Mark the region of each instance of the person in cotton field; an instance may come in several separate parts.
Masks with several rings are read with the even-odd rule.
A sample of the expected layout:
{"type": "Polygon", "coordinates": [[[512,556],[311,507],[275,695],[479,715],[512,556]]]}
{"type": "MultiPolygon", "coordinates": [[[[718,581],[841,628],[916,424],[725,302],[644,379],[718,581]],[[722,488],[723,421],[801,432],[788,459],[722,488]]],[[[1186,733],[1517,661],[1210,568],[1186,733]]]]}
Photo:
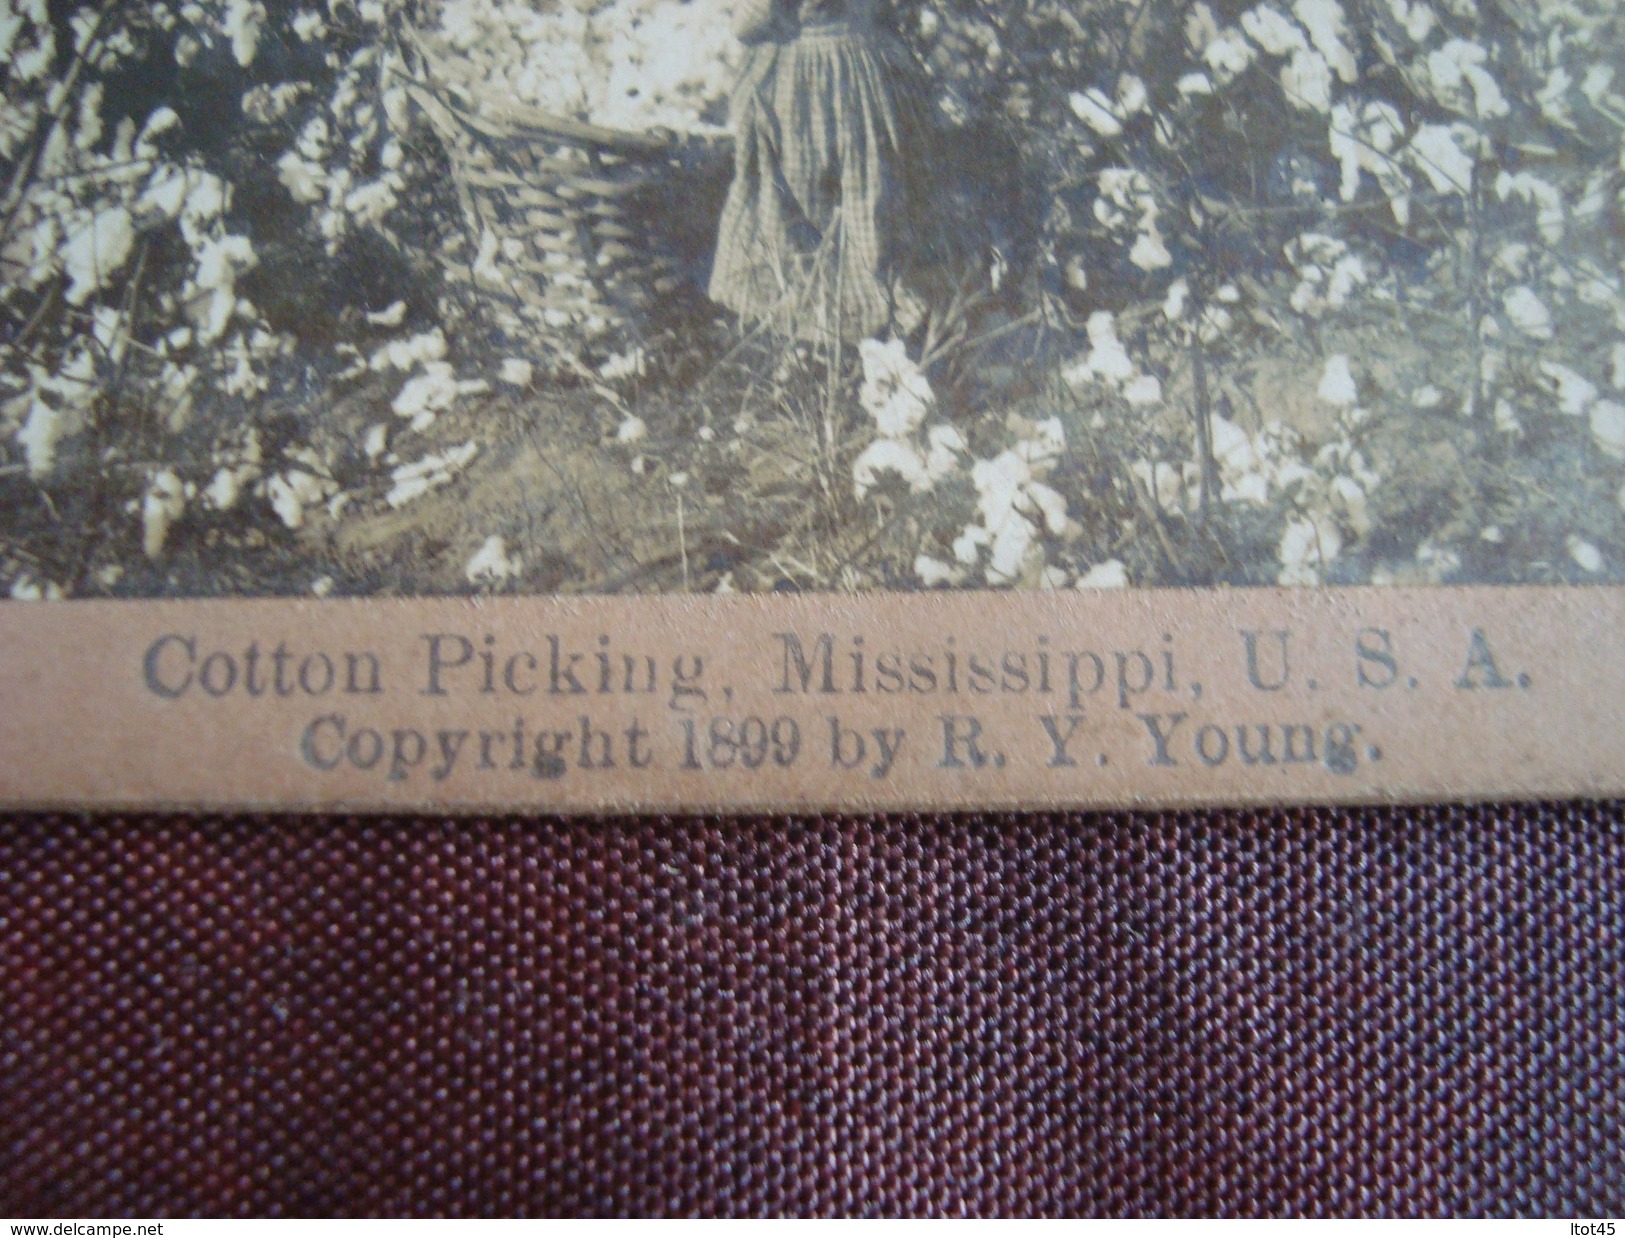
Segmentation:
{"type": "Polygon", "coordinates": [[[877,25],[873,0],[742,0],[733,25],[748,54],[730,109],[736,139],[734,178],[723,209],[709,295],[750,323],[771,319],[800,336],[853,340],[912,328],[923,316],[923,304],[902,283],[911,258],[920,258],[929,229],[923,167],[929,131],[918,73],[902,43],[877,25]]]}

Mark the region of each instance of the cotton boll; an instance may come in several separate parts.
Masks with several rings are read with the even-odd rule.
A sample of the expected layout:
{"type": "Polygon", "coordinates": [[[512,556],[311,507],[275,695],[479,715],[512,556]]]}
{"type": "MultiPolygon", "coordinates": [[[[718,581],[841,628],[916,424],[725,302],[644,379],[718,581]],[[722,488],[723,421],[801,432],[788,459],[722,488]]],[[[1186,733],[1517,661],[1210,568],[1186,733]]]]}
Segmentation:
{"type": "Polygon", "coordinates": [[[1503,298],[1503,304],[1509,318],[1520,331],[1531,338],[1545,340],[1552,338],[1553,330],[1550,312],[1534,291],[1525,285],[1518,285],[1508,290],[1503,298]]]}
{"type": "Polygon", "coordinates": [[[859,350],[863,376],[858,401],[874,421],[881,434],[893,438],[903,438],[914,432],[924,421],[934,402],[934,395],[922,371],[907,355],[903,341],[895,339],[886,342],[871,339],[860,342],[859,350]]]}
{"type": "Polygon", "coordinates": [[[925,587],[931,588],[943,585],[957,585],[963,581],[966,573],[962,566],[945,562],[924,554],[916,556],[913,566],[915,575],[925,587]]]}
{"type": "Polygon", "coordinates": [[[1129,256],[1131,263],[1143,270],[1150,272],[1166,268],[1172,264],[1172,257],[1161,236],[1153,217],[1144,220],[1144,230],[1137,236],[1129,256]]]}
{"type": "Polygon", "coordinates": [[[1597,397],[1598,388],[1583,376],[1570,368],[1549,360],[1542,360],[1539,369],[1556,384],[1559,409],[1566,416],[1577,417],[1583,415],[1597,397]]]}
{"type": "Polygon", "coordinates": [[[1323,517],[1298,517],[1290,522],[1283,533],[1278,553],[1282,568],[1277,579],[1282,586],[1322,584],[1324,568],[1337,558],[1342,548],[1342,539],[1334,524],[1323,517]]]}
{"type": "Polygon", "coordinates": [[[1336,0],[1297,0],[1293,5],[1293,13],[1306,29],[1314,46],[1344,83],[1354,83],[1358,77],[1357,62],[1345,42],[1347,30],[1343,12],[1336,0]]]}
{"type": "Polygon", "coordinates": [[[1099,589],[1120,589],[1128,586],[1129,580],[1126,567],[1119,559],[1111,559],[1092,567],[1078,578],[1075,587],[1080,590],[1099,589]]]}
{"type": "Polygon", "coordinates": [[[1625,460],[1625,406],[1610,400],[1602,400],[1592,405],[1589,416],[1590,431],[1593,439],[1601,450],[1614,459],[1625,460]]]}
{"type": "Polygon", "coordinates": [[[1587,574],[1596,574],[1602,570],[1604,562],[1602,554],[1593,543],[1572,534],[1567,540],[1566,547],[1570,558],[1587,574]]]}
{"type": "Polygon", "coordinates": [[[516,554],[510,554],[502,537],[494,534],[487,538],[465,566],[465,580],[474,585],[500,585],[519,576],[523,569],[522,558],[516,554]]]}
{"type": "Polygon", "coordinates": [[[872,441],[853,464],[854,491],[859,499],[865,498],[883,472],[900,476],[914,493],[931,488],[932,480],[926,463],[911,445],[891,438],[882,437],[872,441]]]}
{"type": "Polygon", "coordinates": [[[1099,88],[1091,88],[1084,92],[1072,92],[1067,99],[1074,114],[1100,136],[1110,138],[1121,135],[1122,125],[1113,112],[1111,100],[1099,88]]]}
{"type": "Polygon", "coordinates": [[[1317,392],[1318,396],[1327,403],[1337,407],[1351,407],[1357,403],[1358,392],[1348,356],[1344,354],[1336,354],[1328,358],[1317,392]]]}
{"type": "Polygon", "coordinates": [[[519,388],[528,388],[533,381],[534,369],[533,364],[528,360],[512,357],[503,359],[499,373],[499,380],[505,384],[519,388]]]}
{"type": "Polygon", "coordinates": [[[1308,46],[1304,32],[1293,22],[1271,6],[1264,3],[1242,15],[1241,24],[1248,36],[1270,55],[1283,56],[1308,46]]]}
{"type": "Polygon", "coordinates": [[[1122,392],[1124,399],[1132,406],[1138,407],[1159,403],[1163,397],[1160,382],[1156,377],[1148,375],[1140,375],[1124,385],[1122,392]]]}
{"type": "MultiPolygon", "coordinates": [[[[1458,143],[1457,127],[1434,124],[1420,126],[1407,148],[1411,162],[1423,173],[1436,193],[1464,194],[1471,187],[1474,160],[1458,143]]],[[[1468,130],[1464,136],[1472,137],[1468,130]]]]}
{"type": "Polygon", "coordinates": [[[1203,50],[1203,58],[1222,86],[1244,73],[1251,64],[1254,56],[1253,48],[1239,30],[1230,27],[1220,32],[1203,50]]]}
{"type": "Polygon", "coordinates": [[[1125,120],[1145,110],[1145,106],[1149,97],[1146,92],[1145,83],[1131,73],[1125,73],[1117,78],[1117,98],[1114,105],[1117,115],[1125,120]]]}
{"type": "Polygon", "coordinates": [[[186,504],[185,486],[173,471],[166,469],[159,472],[150,479],[142,501],[143,551],[149,559],[155,559],[161,553],[171,527],[183,515],[186,504]]]}
{"type": "Polygon", "coordinates": [[[81,305],[94,293],[103,288],[128,260],[135,241],[134,222],[129,212],[120,205],[101,211],[70,234],[62,252],[62,261],[70,282],[65,298],[70,305],[81,305]]]}
{"type": "Polygon", "coordinates": [[[1135,368],[1124,347],[1116,336],[1114,316],[1108,311],[1096,311],[1087,319],[1086,330],[1092,348],[1084,363],[1087,370],[1101,379],[1121,383],[1133,377],[1135,368]]]}
{"type": "Polygon", "coordinates": [[[1189,290],[1187,280],[1182,277],[1174,281],[1169,287],[1162,306],[1162,312],[1168,321],[1176,321],[1183,317],[1188,297],[1189,290]]]}

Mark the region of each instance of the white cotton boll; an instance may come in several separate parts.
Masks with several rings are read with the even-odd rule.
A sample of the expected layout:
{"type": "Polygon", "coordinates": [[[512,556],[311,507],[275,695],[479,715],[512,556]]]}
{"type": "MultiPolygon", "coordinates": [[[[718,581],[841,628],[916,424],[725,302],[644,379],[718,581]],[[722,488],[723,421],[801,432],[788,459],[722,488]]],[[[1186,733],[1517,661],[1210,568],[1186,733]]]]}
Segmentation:
{"type": "Polygon", "coordinates": [[[1153,218],[1144,219],[1145,230],[1138,235],[1129,255],[1131,263],[1148,272],[1166,268],[1172,264],[1172,257],[1161,236],[1153,218]]]}
{"type": "Polygon", "coordinates": [[[301,10],[293,17],[291,25],[296,37],[305,42],[315,41],[326,35],[326,24],[320,13],[308,10],[301,10]]]}
{"type": "Polygon", "coordinates": [[[1227,84],[1247,70],[1253,61],[1254,55],[1252,46],[1236,28],[1228,27],[1219,33],[1203,50],[1203,58],[1221,84],[1227,84]]]}
{"type": "Polygon", "coordinates": [[[386,423],[375,423],[368,428],[363,438],[363,451],[369,460],[376,460],[387,450],[389,428],[386,423]]]}
{"type": "Polygon", "coordinates": [[[534,373],[534,366],[529,360],[509,357],[503,359],[499,372],[499,380],[505,384],[519,388],[527,388],[532,384],[534,373]]]}
{"type": "Polygon", "coordinates": [[[1559,408],[1565,416],[1580,417],[1598,396],[1598,389],[1594,384],[1572,369],[1552,361],[1542,360],[1539,369],[1556,384],[1559,408]]]}
{"type": "Polygon", "coordinates": [[[1189,293],[1188,281],[1182,277],[1173,282],[1169,287],[1162,306],[1162,312],[1168,321],[1176,321],[1183,317],[1189,293]]]}
{"type": "Polygon", "coordinates": [[[1043,551],[1037,540],[1037,530],[1025,519],[1017,515],[1007,520],[994,534],[985,575],[990,583],[997,585],[1016,585],[1036,582],[1043,569],[1043,551]]]}
{"type": "Polygon", "coordinates": [[[326,197],[325,183],[326,177],[325,170],[318,164],[306,159],[294,151],[288,151],[276,163],[279,181],[287,190],[295,202],[306,205],[321,201],[326,197]]]}
{"type": "Polygon", "coordinates": [[[930,588],[942,585],[957,585],[965,579],[965,573],[963,567],[945,562],[928,555],[921,554],[916,557],[913,566],[914,574],[926,588],[930,588]]]}
{"type": "Polygon", "coordinates": [[[1550,312],[1534,291],[1525,285],[1518,285],[1508,290],[1503,296],[1503,305],[1510,320],[1523,333],[1531,338],[1545,340],[1552,338],[1553,330],[1550,312]]]}
{"type": "Polygon", "coordinates": [[[1433,30],[1437,19],[1431,8],[1425,3],[1410,4],[1408,0],[1388,0],[1388,6],[1395,19],[1404,27],[1409,38],[1414,42],[1420,43],[1426,40],[1433,30]]]}
{"type": "Polygon", "coordinates": [[[465,566],[465,579],[473,585],[500,585],[519,576],[524,568],[521,556],[509,553],[503,537],[493,534],[487,538],[465,566]]]}
{"type": "Polygon", "coordinates": [[[976,461],[972,467],[972,482],[978,494],[978,509],[987,528],[995,532],[1008,520],[1016,516],[1022,487],[1033,478],[1028,462],[1017,450],[1007,449],[994,459],[976,461]]]}
{"type": "Polygon", "coordinates": [[[1176,87],[1180,94],[1188,96],[1203,95],[1211,95],[1214,90],[1213,83],[1206,73],[1200,72],[1183,75],[1176,83],[1176,87]]]}
{"type": "Polygon", "coordinates": [[[180,122],[177,112],[169,106],[162,106],[152,112],[143,126],[137,139],[138,147],[149,144],[153,139],[179,126],[180,122]]]}
{"type": "Polygon", "coordinates": [[[1435,192],[1460,194],[1468,191],[1472,181],[1474,161],[1458,144],[1456,130],[1451,126],[1428,124],[1420,127],[1406,149],[1411,160],[1429,181],[1435,192]]]}
{"type": "Polygon", "coordinates": [[[1307,48],[1307,40],[1304,33],[1295,23],[1268,4],[1256,7],[1241,16],[1241,24],[1248,36],[1270,55],[1283,56],[1295,51],[1307,48]]]}
{"type": "Polygon", "coordinates": [[[1435,386],[1430,383],[1417,389],[1412,393],[1411,400],[1413,407],[1424,410],[1432,410],[1438,408],[1443,401],[1443,393],[1435,386]]]}
{"type": "Polygon", "coordinates": [[[150,479],[142,501],[143,550],[148,558],[157,558],[162,550],[171,527],[184,514],[186,503],[185,486],[173,471],[164,469],[150,479]]]}
{"type": "Polygon", "coordinates": [[[1239,478],[1251,472],[1258,464],[1258,454],[1250,438],[1242,428],[1224,417],[1215,414],[1209,416],[1210,439],[1214,457],[1224,475],[1239,478]]]}
{"type": "Polygon", "coordinates": [[[645,373],[646,359],[643,349],[635,347],[623,353],[614,354],[607,358],[599,368],[600,375],[607,381],[613,382],[640,377],[645,373]]]}
{"type": "Polygon", "coordinates": [[[1616,391],[1625,391],[1625,343],[1616,343],[1611,350],[1610,369],[1610,382],[1616,391]]]}
{"type": "Polygon", "coordinates": [[[1268,506],[1270,493],[1269,481],[1262,473],[1249,473],[1238,477],[1233,481],[1226,481],[1221,490],[1221,498],[1226,502],[1248,503],[1260,506],[1268,506]]]}
{"type": "Polygon", "coordinates": [[[891,473],[901,477],[913,492],[920,492],[930,488],[932,481],[926,462],[911,445],[891,438],[876,438],[859,456],[853,464],[854,491],[859,499],[865,498],[883,473],[891,473]]]}
{"type": "Polygon", "coordinates": [[[1114,558],[1103,562],[1092,567],[1078,578],[1075,587],[1080,590],[1101,589],[1120,589],[1128,586],[1129,579],[1126,567],[1120,560],[1114,558]]]}
{"type": "Polygon", "coordinates": [[[1344,354],[1336,354],[1328,358],[1316,394],[1324,401],[1336,407],[1352,407],[1358,401],[1358,392],[1348,356],[1344,354]]]}
{"type": "Polygon", "coordinates": [[[1625,406],[1610,400],[1601,400],[1592,406],[1589,415],[1590,428],[1593,439],[1601,450],[1611,457],[1618,460],[1625,459],[1625,406]]]}
{"type": "Polygon", "coordinates": [[[70,234],[62,252],[62,261],[70,282],[65,298],[69,304],[77,306],[105,286],[127,261],[133,248],[135,237],[134,222],[129,212],[120,205],[100,211],[86,223],[70,234]]]}
{"type": "Polygon", "coordinates": [[[1337,558],[1342,548],[1341,536],[1333,522],[1321,516],[1296,518],[1288,523],[1278,549],[1282,569],[1277,578],[1279,584],[1286,586],[1318,585],[1322,583],[1324,569],[1337,558]]]}
{"type": "Polygon", "coordinates": [[[1150,375],[1140,375],[1124,385],[1122,392],[1124,399],[1132,406],[1138,407],[1159,403],[1162,398],[1162,389],[1158,379],[1150,375]]]}
{"type": "Polygon", "coordinates": [[[189,181],[188,173],[183,169],[167,167],[156,173],[136,204],[137,210],[154,210],[169,218],[174,218],[179,214],[186,198],[189,181]]]}
{"type": "Polygon", "coordinates": [[[904,342],[900,338],[885,342],[870,339],[860,342],[859,349],[863,375],[858,401],[875,422],[882,435],[894,438],[903,438],[914,432],[924,421],[934,403],[934,395],[923,372],[907,355],[904,342]]]}
{"type": "Polygon", "coordinates": [[[457,381],[452,365],[444,362],[430,362],[425,365],[423,373],[407,380],[392,402],[391,407],[395,415],[410,420],[414,430],[423,430],[440,413],[449,408],[462,396],[482,393],[490,388],[483,380],[457,381]]]}
{"type": "Polygon", "coordinates": [[[1125,118],[1131,117],[1144,109],[1148,101],[1148,92],[1142,79],[1132,74],[1122,74],[1118,80],[1116,96],[1117,114],[1125,118]]]}
{"type": "Polygon", "coordinates": [[[26,419],[17,433],[17,439],[24,450],[30,476],[36,480],[44,479],[54,470],[56,451],[60,442],[77,431],[82,423],[82,416],[77,408],[58,409],[47,403],[36,394],[33,399],[26,419]]]}
{"type": "Polygon", "coordinates": [[[231,41],[233,54],[239,65],[249,66],[254,60],[267,15],[263,6],[253,0],[228,0],[222,30],[231,41]]]}
{"type": "Polygon", "coordinates": [[[1042,517],[1045,526],[1052,535],[1061,536],[1071,531],[1071,525],[1064,497],[1052,488],[1040,482],[1030,480],[1022,487],[1022,496],[1042,517]]]}
{"type": "Polygon", "coordinates": [[[376,372],[391,369],[402,371],[413,369],[421,363],[441,361],[447,354],[448,347],[441,329],[437,327],[431,331],[388,342],[375,351],[368,363],[370,369],[376,372]]]}
{"type": "Polygon", "coordinates": [[[1122,125],[1113,113],[1111,100],[1099,88],[1091,88],[1084,92],[1072,92],[1068,99],[1072,112],[1097,134],[1107,138],[1115,137],[1122,133],[1122,125]]]}
{"type": "Polygon", "coordinates": [[[1521,431],[1521,425],[1513,407],[1505,398],[1499,398],[1493,408],[1493,418],[1496,429],[1503,433],[1513,434],[1521,431]]]}
{"type": "Polygon", "coordinates": [[[978,525],[969,525],[955,539],[952,548],[957,561],[967,566],[974,565],[977,561],[980,549],[990,544],[993,537],[985,527],[978,525]]]}
{"type": "Polygon", "coordinates": [[[386,495],[386,502],[392,507],[398,508],[433,489],[449,483],[455,474],[469,463],[478,452],[478,443],[470,441],[440,453],[433,453],[415,461],[397,466],[392,472],[393,487],[386,495]]]}
{"type": "Polygon", "coordinates": [[[1603,556],[1594,544],[1575,535],[1571,535],[1567,540],[1566,546],[1570,557],[1582,570],[1589,574],[1596,574],[1603,569],[1603,556]]]}
{"type": "Polygon", "coordinates": [[[15,601],[59,601],[65,596],[65,592],[60,585],[50,581],[38,582],[25,573],[14,581],[9,590],[9,597],[15,601]]]}
{"type": "Polygon", "coordinates": [[[1223,336],[1233,324],[1233,314],[1222,306],[1210,305],[1203,310],[1198,323],[1198,339],[1204,343],[1213,343],[1223,336]]]}
{"type": "Polygon", "coordinates": [[[266,495],[279,519],[290,529],[297,530],[304,524],[306,508],[318,506],[331,493],[332,483],[305,470],[291,469],[285,473],[272,476],[266,484],[266,495]]]}
{"type": "Polygon", "coordinates": [[[1108,311],[1096,311],[1088,317],[1086,328],[1091,347],[1084,361],[1084,370],[1107,382],[1122,383],[1134,377],[1135,368],[1123,345],[1116,336],[1114,315],[1108,311]]]}
{"type": "Polygon", "coordinates": [[[1344,40],[1347,32],[1343,11],[1335,0],[1297,0],[1293,5],[1293,13],[1307,30],[1314,46],[1343,82],[1352,83],[1358,79],[1358,69],[1355,59],[1344,40]]]}
{"type": "Polygon", "coordinates": [[[365,317],[367,322],[374,325],[391,327],[398,326],[404,319],[407,307],[403,300],[397,300],[381,311],[367,313],[365,317]]]}
{"type": "Polygon", "coordinates": [[[1368,497],[1364,488],[1353,477],[1339,476],[1332,481],[1331,492],[1349,526],[1357,537],[1363,537],[1370,532],[1372,525],[1368,507],[1368,497]]]}
{"type": "Polygon", "coordinates": [[[1467,40],[1457,38],[1449,40],[1427,57],[1428,71],[1440,102],[1481,119],[1505,116],[1510,110],[1506,100],[1493,78],[1484,67],[1488,54],[1484,48],[1467,40]]]}

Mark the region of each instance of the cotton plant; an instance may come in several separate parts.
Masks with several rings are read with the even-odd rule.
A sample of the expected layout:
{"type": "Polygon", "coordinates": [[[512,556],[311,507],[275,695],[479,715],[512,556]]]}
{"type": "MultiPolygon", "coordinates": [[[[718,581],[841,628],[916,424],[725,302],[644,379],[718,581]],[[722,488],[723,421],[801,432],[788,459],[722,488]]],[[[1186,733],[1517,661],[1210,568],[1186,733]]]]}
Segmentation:
{"type": "Polygon", "coordinates": [[[873,423],[876,436],[855,459],[852,468],[854,491],[860,500],[866,497],[886,474],[900,478],[912,493],[923,493],[958,471],[969,444],[954,425],[941,422],[927,424],[936,410],[936,399],[925,374],[908,355],[903,341],[867,339],[858,345],[862,374],[858,404],[873,423]]]}
{"type": "Polygon", "coordinates": [[[955,537],[952,548],[955,561],[963,569],[979,569],[988,585],[1054,589],[1067,581],[1067,572],[1049,562],[1048,545],[1056,541],[1074,541],[1081,530],[1070,516],[1064,496],[1047,483],[1066,448],[1065,430],[1058,416],[1035,422],[1012,419],[1016,442],[991,458],[978,459],[971,465],[970,476],[976,497],[975,518],[955,537]]]}

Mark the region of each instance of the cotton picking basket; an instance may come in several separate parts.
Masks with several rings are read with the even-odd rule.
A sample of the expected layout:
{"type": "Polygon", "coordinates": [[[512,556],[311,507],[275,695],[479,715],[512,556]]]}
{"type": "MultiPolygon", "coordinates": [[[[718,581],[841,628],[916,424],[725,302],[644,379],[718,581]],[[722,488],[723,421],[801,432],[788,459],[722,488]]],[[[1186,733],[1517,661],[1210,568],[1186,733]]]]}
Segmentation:
{"type": "Polygon", "coordinates": [[[728,152],[721,141],[681,140],[668,132],[635,133],[578,122],[530,107],[459,75],[455,59],[418,32],[408,32],[407,51],[414,73],[408,89],[448,154],[467,233],[466,261],[448,261],[447,275],[471,288],[506,333],[537,342],[610,340],[639,332],[651,311],[682,288],[694,242],[682,229],[695,221],[695,203],[684,182],[715,181],[728,152]]]}

